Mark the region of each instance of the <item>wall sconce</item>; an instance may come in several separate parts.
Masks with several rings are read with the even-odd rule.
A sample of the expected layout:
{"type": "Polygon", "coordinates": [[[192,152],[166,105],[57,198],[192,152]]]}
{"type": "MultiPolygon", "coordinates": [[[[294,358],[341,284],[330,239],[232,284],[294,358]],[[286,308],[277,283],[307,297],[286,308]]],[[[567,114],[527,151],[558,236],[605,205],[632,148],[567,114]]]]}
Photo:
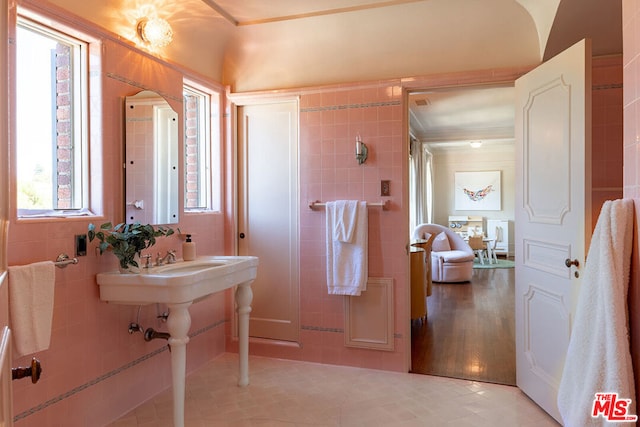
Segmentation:
{"type": "Polygon", "coordinates": [[[137,33],[140,39],[151,48],[154,49],[162,48],[168,45],[173,40],[173,32],[171,27],[167,21],[161,18],[154,17],[156,18],[142,18],[137,24],[137,33]]]}
{"type": "Polygon", "coordinates": [[[480,148],[482,145],[482,141],[471,141],[470,144],[471,147],[474,148],[480,148]]]}
{"type": "Polygon", "coordinates": [[[368,152],[367,146],[363,143],[359,135],[356,138],[356,158],[359,164],[361,165],[367,160],[368,152]]]}

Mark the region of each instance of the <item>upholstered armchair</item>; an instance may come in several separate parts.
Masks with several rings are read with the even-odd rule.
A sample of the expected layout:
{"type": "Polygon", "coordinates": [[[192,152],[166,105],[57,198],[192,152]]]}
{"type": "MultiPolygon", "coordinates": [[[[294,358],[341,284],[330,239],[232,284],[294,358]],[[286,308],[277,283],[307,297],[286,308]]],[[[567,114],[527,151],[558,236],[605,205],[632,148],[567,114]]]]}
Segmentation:
{"type": "Polygon", "coordinates": [[[432,263],[431,268],[433,282],[466,282],[471,280],[473,268],[474,256],[474,252],[461,236],[446,227],[436,224],[420,224],[415,229],[413,235],[413,239],[427,239],[432,235],[436,235],[432,245],[431,259],[432,263]]]}

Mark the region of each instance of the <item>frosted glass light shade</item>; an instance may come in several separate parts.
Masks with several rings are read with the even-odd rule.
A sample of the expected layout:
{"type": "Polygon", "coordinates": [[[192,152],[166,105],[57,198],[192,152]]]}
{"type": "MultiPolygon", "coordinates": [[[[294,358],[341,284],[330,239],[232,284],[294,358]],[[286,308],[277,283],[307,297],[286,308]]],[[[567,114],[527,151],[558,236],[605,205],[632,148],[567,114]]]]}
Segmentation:
{"type": "Polygon", "coordinates": [[[173,32],[171,27],[167,21],[161,18],[144,18],[137,23],[137,31],[141,40],[153,48],[161,48],[167,46],[173,40],[173,32]]]}

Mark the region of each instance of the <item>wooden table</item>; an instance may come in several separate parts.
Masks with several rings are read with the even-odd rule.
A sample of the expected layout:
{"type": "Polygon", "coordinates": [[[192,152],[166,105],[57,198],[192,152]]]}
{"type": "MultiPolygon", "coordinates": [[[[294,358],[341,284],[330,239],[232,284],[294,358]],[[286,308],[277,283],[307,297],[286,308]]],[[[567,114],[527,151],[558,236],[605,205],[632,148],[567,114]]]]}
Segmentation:
{"type": "MultiPolygon", "coordinates": [[[[487,252],[487,256],[489,261],[489,265],[495,262],[497,263],[493,248],[495,240],[494,238],[483,237],[483,243],[485,243],[487,252]]],[[[480,262],[484,265],[484,261],[483,258],[480,258],[480,262]]],[[[463,239],[468,243],[468,236],[463,239]]]]}

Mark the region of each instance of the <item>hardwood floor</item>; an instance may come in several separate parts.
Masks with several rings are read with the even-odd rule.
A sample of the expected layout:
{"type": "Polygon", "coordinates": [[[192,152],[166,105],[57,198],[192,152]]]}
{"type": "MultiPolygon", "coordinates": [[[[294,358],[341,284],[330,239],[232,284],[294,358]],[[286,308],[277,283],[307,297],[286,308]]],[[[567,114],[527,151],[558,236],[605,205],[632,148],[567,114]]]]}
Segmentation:
{"type": "Polygon", "coordinates": [[[427,298],[428,314],[426,322],[413,321],[412,326],[412,372],[417,373],[465,379],[510,385],[515,385],[516,380],[515,355],[514,278],[515,269],[474,269],[471,283],[454,284],[434,283],[432,295],[427,298]]]}

